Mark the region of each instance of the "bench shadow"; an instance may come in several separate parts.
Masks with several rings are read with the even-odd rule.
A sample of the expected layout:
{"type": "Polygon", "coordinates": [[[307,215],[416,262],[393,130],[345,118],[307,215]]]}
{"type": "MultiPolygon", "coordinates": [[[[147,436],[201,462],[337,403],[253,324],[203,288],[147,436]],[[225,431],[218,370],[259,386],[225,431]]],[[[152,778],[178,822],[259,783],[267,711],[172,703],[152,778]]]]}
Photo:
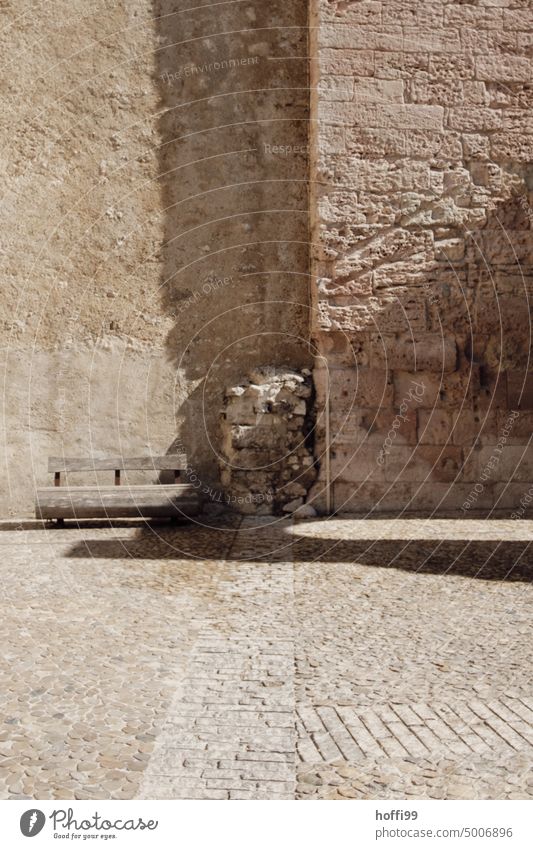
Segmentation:
{"type": "Polygon", "coordinates": [[[275,539],[267,534],[262,541],[260,531],[253,538],[252,555],[249,546],[241,558],[235,552],[236,546],[231,546],[232,539],[241,535],[232,524],[227,522],[214,527],[200,527],[193,525],[172,528],[142,529],[135,538],[89,539],[76,542],[65,555],[72,558],[89,558],[149,560],[162,559],[173,561],[200,561],[225,559],[228,563],[272,561],[293,559],[295,563],[351,564],[380,569],[390,569],[432,575],[456,575],[477,580],[530,582],[533,577],[533,567],[529,541],[433,539],[348,539],[302,537],[287,528],[279,529],[275,539]]]}

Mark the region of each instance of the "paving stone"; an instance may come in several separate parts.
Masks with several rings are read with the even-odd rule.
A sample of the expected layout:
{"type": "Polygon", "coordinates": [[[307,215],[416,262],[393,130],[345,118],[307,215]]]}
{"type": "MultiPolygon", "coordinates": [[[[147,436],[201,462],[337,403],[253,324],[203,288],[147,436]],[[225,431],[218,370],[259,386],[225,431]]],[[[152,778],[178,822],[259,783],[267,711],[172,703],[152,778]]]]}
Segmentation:
{"type": "Polygon", "coordinates": [[[0,782],[0,798],[171,798],[242,799],[457,798],[468,791],[475,798],[532,798],[531,761],[532,696],[528,686],[532,649],[529,633],[527,582],[453,574],[445,564],[456,556],[449,543],[472,536],[469,551],[479,560],[525,533],[519,523],[466,523],[393,520],[376,524],[349,519],[292,523],[246,520],[228,537],[224,526],[152,533],[136,528],[35,531],[34,562],[27,561],[27,539],[11,533],[1,536],[0,573],[7,603],[0,630],[4,652],[0,670],[0,696],[4,717],[0,739],[5,781],[0,782]],[[411,545],[413,538],[431,540],[443,568],[425,570],[428,550],[411,545]]]}

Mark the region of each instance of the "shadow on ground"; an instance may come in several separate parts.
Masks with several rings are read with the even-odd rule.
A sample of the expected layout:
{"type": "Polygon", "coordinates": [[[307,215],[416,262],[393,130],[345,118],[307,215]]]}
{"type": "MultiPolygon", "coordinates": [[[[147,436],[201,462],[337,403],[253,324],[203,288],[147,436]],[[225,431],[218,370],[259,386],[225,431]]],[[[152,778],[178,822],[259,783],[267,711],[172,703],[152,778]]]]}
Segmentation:
{"type": "Polygon", "coordinates": [[[223,557],[230,562],[292,559],[296,563],[300,562],[347,563],[383,569],[390,569],[431,574],[450,574],[490,581],[531,581],[533,574],[530,541],[438,539],[341,539],[298,535],[298,529],[285,524],[278,526],[274,524],[243,530],[227,522],[216,527],[203,527],[192,525],[171,528],[163,526],[141,530],[135,538],[87,539],[75,543],[66,554],[70,557],[111,559],[129,557],[136,559],[215,560],[223,557]],[[237,543],[228,548],[231,534],[237,543]]]}

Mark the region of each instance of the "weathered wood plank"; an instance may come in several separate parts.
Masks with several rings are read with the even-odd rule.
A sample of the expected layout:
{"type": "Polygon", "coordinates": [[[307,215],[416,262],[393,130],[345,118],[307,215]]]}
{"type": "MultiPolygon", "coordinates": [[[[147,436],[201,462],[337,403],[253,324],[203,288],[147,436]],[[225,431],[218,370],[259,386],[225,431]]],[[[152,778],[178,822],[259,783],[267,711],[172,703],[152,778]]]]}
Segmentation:
{"type": "Polygon", "coordinates": [[[42,519],[75,518],[152,518],[166,516],[188,516],[197,514],[200,507],[200,500],[197,490],[186,484],[173,485],[86,487],[51,487],[41,488],[36,491],[36,517],[42,519]]]}
{"type": "Polygon", "coordinates": [[[187,468],[187,458],[185,454],[171,454],[173,455],[151,456],[127,458],[123,457],[95,458],[79,458],[49,457],[48,464],[49,473],[68,472],[122,470],[145,470],[149,471],[170,470],[183,470],[187,468]]]}

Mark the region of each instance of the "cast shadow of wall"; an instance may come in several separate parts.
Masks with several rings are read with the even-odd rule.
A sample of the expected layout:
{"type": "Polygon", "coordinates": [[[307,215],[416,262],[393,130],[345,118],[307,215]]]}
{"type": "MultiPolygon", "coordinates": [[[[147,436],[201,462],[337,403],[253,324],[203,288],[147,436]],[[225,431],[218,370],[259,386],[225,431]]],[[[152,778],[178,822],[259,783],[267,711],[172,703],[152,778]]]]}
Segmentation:
{"type": "Polygon", "coordinates": [[[219,416],[225,388],[241,381],[253,367],[265,364],[301,366],[309,364],[307,303],[308,299],[307,142],[308,112],[307,65],[307,3],[286,4],[282,1],[216,4],[191,10],[186,0],[155,0],[154,9],[159,45],[156,55],[156,75],[161,98],[160,137],[160,167],[165,223],[161,296],[165,311],[174,321],[167,339],[167,353],[176,370],[175,402],[178,438],[169,451],[183,445],[195,470],[205,482],[216,485],[218,474],[219,416]],[[290,153],[273,154],[272,146],[284,146],[290,153]]]}
{"type": "MultiPolygon", "coordinates": [[[[430,539],[344,539],[304,536],[298,534],[296,528],[288,533],[278,532],[275,546],[270,536],[261,544],[261,531],[255,534],[254,562],[279,560],[285,562],[290,548],[295,565],[299,563],[332,565],[357,564],[381,570],[388,569],[431,575],[455,575],[475,580],[496,581],[530,582],[532,577],[530,541],[430,539]]],[[[238,537],[247,536],[230,525],[223,527],[201,527],[186,524],[178,530],[161,529],[157,534],[149,527],[134,538],[87,539],[75,543],[68,552],[68,557],[85,559],[100,558],[121,561],[121,567],[131,559],[132,569],[143,561],[161,560],[166,579],[167,590],[174,579],[177,587],[185,571],[194,583],[194,573],[190,572],[191,562],[211,562],[213,570],[225,572],[243,559],[232,554],[236,529],[238,537]]],[[[139,586],[145,587],[143,575],[135,573],[131,580],[140,581],[139,586]]],[[[250,564],[249,553],[243,558],[250,564]]],[[[312,528],[312,523],[306,523],[306,529],[312,528]]]]}

